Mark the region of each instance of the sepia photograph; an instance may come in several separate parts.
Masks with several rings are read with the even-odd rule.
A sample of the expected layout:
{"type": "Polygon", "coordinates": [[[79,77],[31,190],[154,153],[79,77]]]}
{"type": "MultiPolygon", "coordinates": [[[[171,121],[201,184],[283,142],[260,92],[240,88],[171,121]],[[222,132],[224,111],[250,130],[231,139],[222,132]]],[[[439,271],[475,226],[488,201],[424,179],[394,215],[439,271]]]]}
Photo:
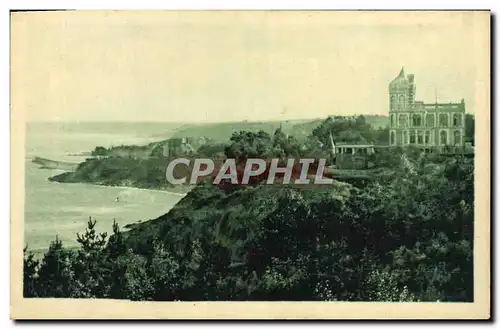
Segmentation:
{"type": "Polygon", "coordinates": [[[72,11],[16,11],[10,13],[11,157],[11,319],[114,319],[203,318],[322,319],[377,318],[486,319],[490,318],[490,11],[97,11],[76,10],[72,11]]]}

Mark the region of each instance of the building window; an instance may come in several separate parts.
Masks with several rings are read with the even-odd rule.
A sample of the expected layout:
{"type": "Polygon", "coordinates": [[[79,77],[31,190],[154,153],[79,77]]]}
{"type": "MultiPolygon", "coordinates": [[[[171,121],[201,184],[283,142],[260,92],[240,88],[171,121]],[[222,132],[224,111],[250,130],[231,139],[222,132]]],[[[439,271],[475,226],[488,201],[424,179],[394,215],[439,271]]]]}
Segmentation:
{"type": "Polygon", "coordinates": [[[394,126],[395,125],[394,118],[394,114],[391,114],[390,119],[391,126],[394,126]]]}
{"type": "Polygon", "coordinates": [[[441,127],[447,127],[448,125],[448,115],[447,113],[443,113],[439,115],[439,123],[441,127]]]}
{"type": "Polygon", "coordinates": [[[425,143],[426,145],[430,144],[430,133],[431,132],[427,131],[425,133],[425,143]]]}
{"type": "Polygon", "coordinates": [[[418,131],[417,134],[417,143],[419,144],[423,144],[423,133],[422,131],[418,131]]]}
{"type": "Polygon", "coordinates": [[[460,145],[461,143],[461,135],[460,130],[459,132],[458,130],[454,132],[454,144],[456,145],[460,145]]]}
{"type": "Polygon", "coordinates": [[[405,97],[404,95],[400,95],[399,98],[399,108],[404,109],[405,107],[405,97]]]}
{"type": "Polygon", "coordinates": [[[435,118],[434,114],[427,114],[426,117],[426,126],[429,127],[434,127],[435,125],[435,118]]]}
{"type": "Polygon", "coordinates": [[[395,144],[395,132],[393,131],[391,131],[390,136],[390,144],[393,145],[395,144]]]}
{"type": "Polygon", "coordinates": [[[410,144],[415,144],[416,140],[415,131],[410,131],[410,144]]]}
{"type": "Polygon", "coordinates": [[[455,113],[453,116],[453,126],[458,127],[456,126],[461,126],[461,114],[455,113]]]}
{"type": "Polygon", "coordinates": [[[393,110],[395,109],[395,97],[393,94],[390,98],[390,109],[393,110]]]}
{"type": "Polygon", "coordinates": [[[399,127],[407,127],[408,125],[408,115],[406,114],[402,114],[400,115],[399,116],[399,127]]]}
{"type": "Polygon", "coordinates": [[[440,145],[446,145],[447,143],[447,132],[445,131],[441,131],[440,134],[440,145]]]}
{"type": "Polygon", "coordinates": [[[420,114],[413,114],[412,117],[412,123],[414,127],[420,127],[422,123],[422,118],[420,114]]]}

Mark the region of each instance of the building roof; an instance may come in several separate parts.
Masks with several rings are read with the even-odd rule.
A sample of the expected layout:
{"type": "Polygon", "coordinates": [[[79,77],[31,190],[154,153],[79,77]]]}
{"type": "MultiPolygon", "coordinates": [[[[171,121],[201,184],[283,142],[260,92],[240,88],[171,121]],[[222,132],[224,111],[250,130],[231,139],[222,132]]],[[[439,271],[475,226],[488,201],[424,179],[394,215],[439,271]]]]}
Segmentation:
{"type": "Polygon", "coordinates": [[[372,148],[376,146],[372,144],[344,144],[342,145],[337,145],[334,147],[339,148],[372,148]]]}
{"type": "Polygon", "coordinates": [[[362,141],[356,142],[348,142],[340,141],[335,143],[335,147],[373,147],[374,145],[367,142],[360,142],[362,141]]]}
{"type": "Polygon", "coordinates": [[[389,87],[391,89],[403,87],[408,87],[409,83],[409,81],[405,75],[404,68],[403,66],[398,76],[395,79],[390,82],[389,87]]]}

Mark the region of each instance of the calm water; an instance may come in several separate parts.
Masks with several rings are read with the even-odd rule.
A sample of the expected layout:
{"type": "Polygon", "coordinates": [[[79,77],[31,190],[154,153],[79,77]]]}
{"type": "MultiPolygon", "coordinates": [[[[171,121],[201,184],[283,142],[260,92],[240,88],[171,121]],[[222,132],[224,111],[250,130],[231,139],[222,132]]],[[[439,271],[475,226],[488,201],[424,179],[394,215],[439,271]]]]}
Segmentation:
{"type": "Polygon", "coordinates": [[[34,155],[56,160],[80,162],[85,157],[73,155],[91,150],[97,145],[106,146],[128,144],[144,144],[154,140],[151,136],[167,133],[171,127],[162,128],[160,124],[107,124],[104,130],[104,124],[30,124],[27,128],[26,144],[25,215],[25,242],[31,250],[46,249],[57,234],[65,246],[76,246],[76,232],[84,232],[89,216],[97,220],[97,231],[111,232],[114,218],[122,228],[126,224],[155,218],[167,212],[180,200],[182,196],[166,192],[135,189],[96,186],[88,184],[65,184],[47,181],[49,177],[63,171],[42,169],[30,161],[34,155]],[[115,201],[118,196],[121,202],[115,201]]]}

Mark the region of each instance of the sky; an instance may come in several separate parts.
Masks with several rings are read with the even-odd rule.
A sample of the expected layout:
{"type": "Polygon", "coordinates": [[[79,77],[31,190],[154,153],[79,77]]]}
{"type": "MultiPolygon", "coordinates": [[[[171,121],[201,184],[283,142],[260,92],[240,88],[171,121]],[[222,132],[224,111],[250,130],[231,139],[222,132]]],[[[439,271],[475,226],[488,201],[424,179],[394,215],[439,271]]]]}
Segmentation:
{"type": "Polygon", "coordinates": [[[479,12],[409,12],[204,12],[77,11],[12,13],[11,21],[11,110],[23,111],[28,121],[142,121],[197,122],[282,120],[325,117],[329,115],[374,114],[388,115],[388,85],[404,65],[405,72],[415,74],[417,100],[434,102],[436,98],[441,102],[465,100],[467,112],[475,112],[474,103],[478,88],[484,88],[487,78],[478,74],[481,61],[489,59],[489,50],[484,44],[485,21],[489,16],[479,12]]]}

